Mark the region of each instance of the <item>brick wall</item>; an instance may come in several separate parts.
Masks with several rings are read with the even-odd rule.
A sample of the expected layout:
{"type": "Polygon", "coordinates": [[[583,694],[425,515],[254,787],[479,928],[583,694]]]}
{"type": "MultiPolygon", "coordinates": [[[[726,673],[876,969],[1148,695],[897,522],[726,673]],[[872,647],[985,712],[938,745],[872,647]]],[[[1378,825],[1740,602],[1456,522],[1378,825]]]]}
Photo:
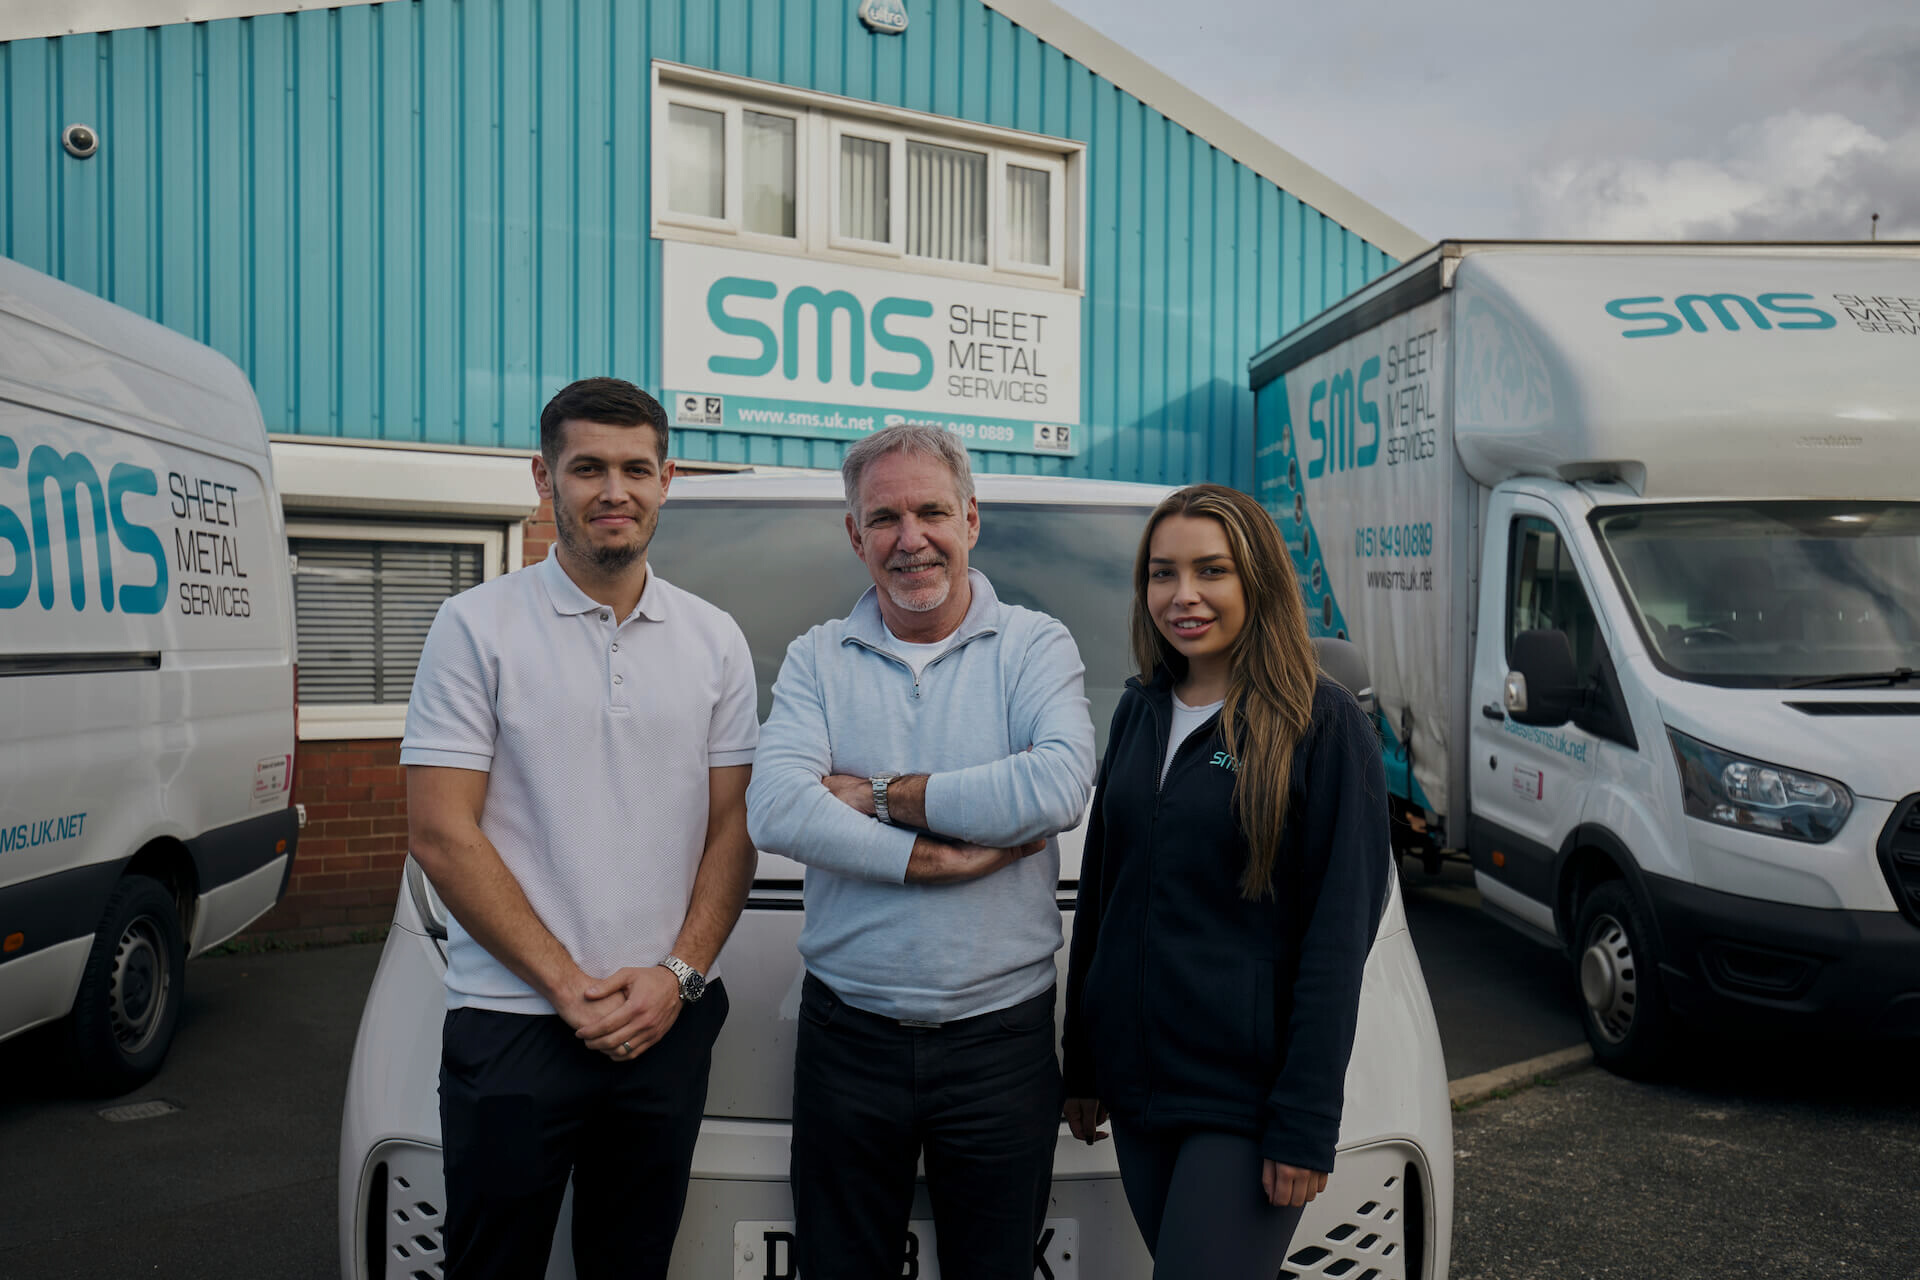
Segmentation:
{"type": "MultiPolygon", "coordinates": [[[[407,832],[404,771],[399,764],[399,739],[300,741],[293,799],[307,808],[307,818],[283,901],[248,928],[245,937],[291,945],[338,942],[381,933],[390,924],[401,883],[407,832]]],[[[523,563],[532,564],[546,558],[555,537],[550,506],[544,503],[523,524],[523,563]]]]}

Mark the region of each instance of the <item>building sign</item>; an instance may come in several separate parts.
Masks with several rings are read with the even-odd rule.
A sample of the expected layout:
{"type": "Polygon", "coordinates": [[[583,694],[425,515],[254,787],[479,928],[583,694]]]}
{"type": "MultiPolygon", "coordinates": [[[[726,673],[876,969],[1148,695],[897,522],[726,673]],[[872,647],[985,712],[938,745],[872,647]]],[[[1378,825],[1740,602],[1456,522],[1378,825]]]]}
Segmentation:
{"type": "Polygon", "coordinates": [[[903,421],[940,425],[980,451],[1076,455],[1080,445],[1080,299],[1073,295],[670,241],[663,243],[663,381],[673,426],[803,438],[850,440],[903,421]]]}
{"type": "Polygon", "coordinates": [[[903,34],[908,24],[908,17],[902,0],[862,0],[858,8],[858,19],[872,31],[883,34],[903,34]]]}

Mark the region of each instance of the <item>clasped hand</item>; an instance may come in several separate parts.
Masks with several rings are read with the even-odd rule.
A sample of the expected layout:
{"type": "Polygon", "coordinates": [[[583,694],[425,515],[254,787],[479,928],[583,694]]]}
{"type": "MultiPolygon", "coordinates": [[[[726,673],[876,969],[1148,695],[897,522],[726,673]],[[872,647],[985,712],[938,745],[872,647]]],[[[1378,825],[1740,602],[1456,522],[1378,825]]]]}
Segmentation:
{"type": "MultiPolygon", "coordinates": [[[[908,883],[929,884],[951,884],[979,879],[1043,849],[1046,841],[1036,840],[1004,849],[922,834],[915,840],[905,877],[908,883]]],[[[871,779],[854,775],[833,774],[822,777],[822,785],[839,800],[857,812],[869,817],[875,816],[871,779]]]]}
{"type": "Polygon", "coordinates": [[[661,1039],[677,1020],[681,1004],[678,979],[662,966],[626,967],[582,988],[574,1001],[556,1001],[560,1015],[588,1047],[617,1061],[632,1061],[661,1039]]]}

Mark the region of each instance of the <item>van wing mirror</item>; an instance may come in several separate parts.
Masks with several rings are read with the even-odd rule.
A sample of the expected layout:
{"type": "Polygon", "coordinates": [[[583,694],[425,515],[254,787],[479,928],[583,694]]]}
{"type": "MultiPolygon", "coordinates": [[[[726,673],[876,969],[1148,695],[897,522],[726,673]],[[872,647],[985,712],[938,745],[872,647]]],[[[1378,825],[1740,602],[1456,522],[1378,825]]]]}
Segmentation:
{"type": "Polygon", "coordinates": [[[1508,714],[1518,723],[1550,728],[1567,723],[1586,700],[1576,675],[1571,645],[1564,632],[1556,630],[1529,630],[1514,636],[1511,651],[1512,668],[1506,679],[1505,703],[1508,714]]]}

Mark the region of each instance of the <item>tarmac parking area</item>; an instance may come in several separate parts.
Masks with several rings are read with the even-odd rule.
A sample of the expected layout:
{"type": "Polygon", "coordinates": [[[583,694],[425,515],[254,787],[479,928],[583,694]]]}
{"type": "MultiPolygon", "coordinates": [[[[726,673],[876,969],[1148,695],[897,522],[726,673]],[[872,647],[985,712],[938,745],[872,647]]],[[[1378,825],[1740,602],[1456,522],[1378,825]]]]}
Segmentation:
{"type": "MultiPolygon", "coordinates": [[[[1823,1044],[1702,1045],[1664,1082],[1641,1085],[1594,1069],[1457,1112],[1454,1280],[1808,1277],[1920,1279],[1920,1048],[1823,1044]]],[[[338,1275],[334,1219],[339,1112],[360,1009],[380,953],[376,944],[227,956],[193,962],[180,1035],[165,1070],[146,1088],[111,1102],[70,1096],[35,1035],[0,1045],[0,1149],[6,1194],[0,1197],[0,1280],[251,1277],[267,1280],[334,1280],[338,1275]],[[178,1108],[143,1120],[107,1121],[102,1109],[157,1100],[178,1108]]],[[[1582,1042],[1565,963],[1477,912],[1469,878],[1452,866],[1438,878],[1412,871],[1406,907],[1440,1024],[1450,1076],[1457,1079],[1582,1042]]]]}

